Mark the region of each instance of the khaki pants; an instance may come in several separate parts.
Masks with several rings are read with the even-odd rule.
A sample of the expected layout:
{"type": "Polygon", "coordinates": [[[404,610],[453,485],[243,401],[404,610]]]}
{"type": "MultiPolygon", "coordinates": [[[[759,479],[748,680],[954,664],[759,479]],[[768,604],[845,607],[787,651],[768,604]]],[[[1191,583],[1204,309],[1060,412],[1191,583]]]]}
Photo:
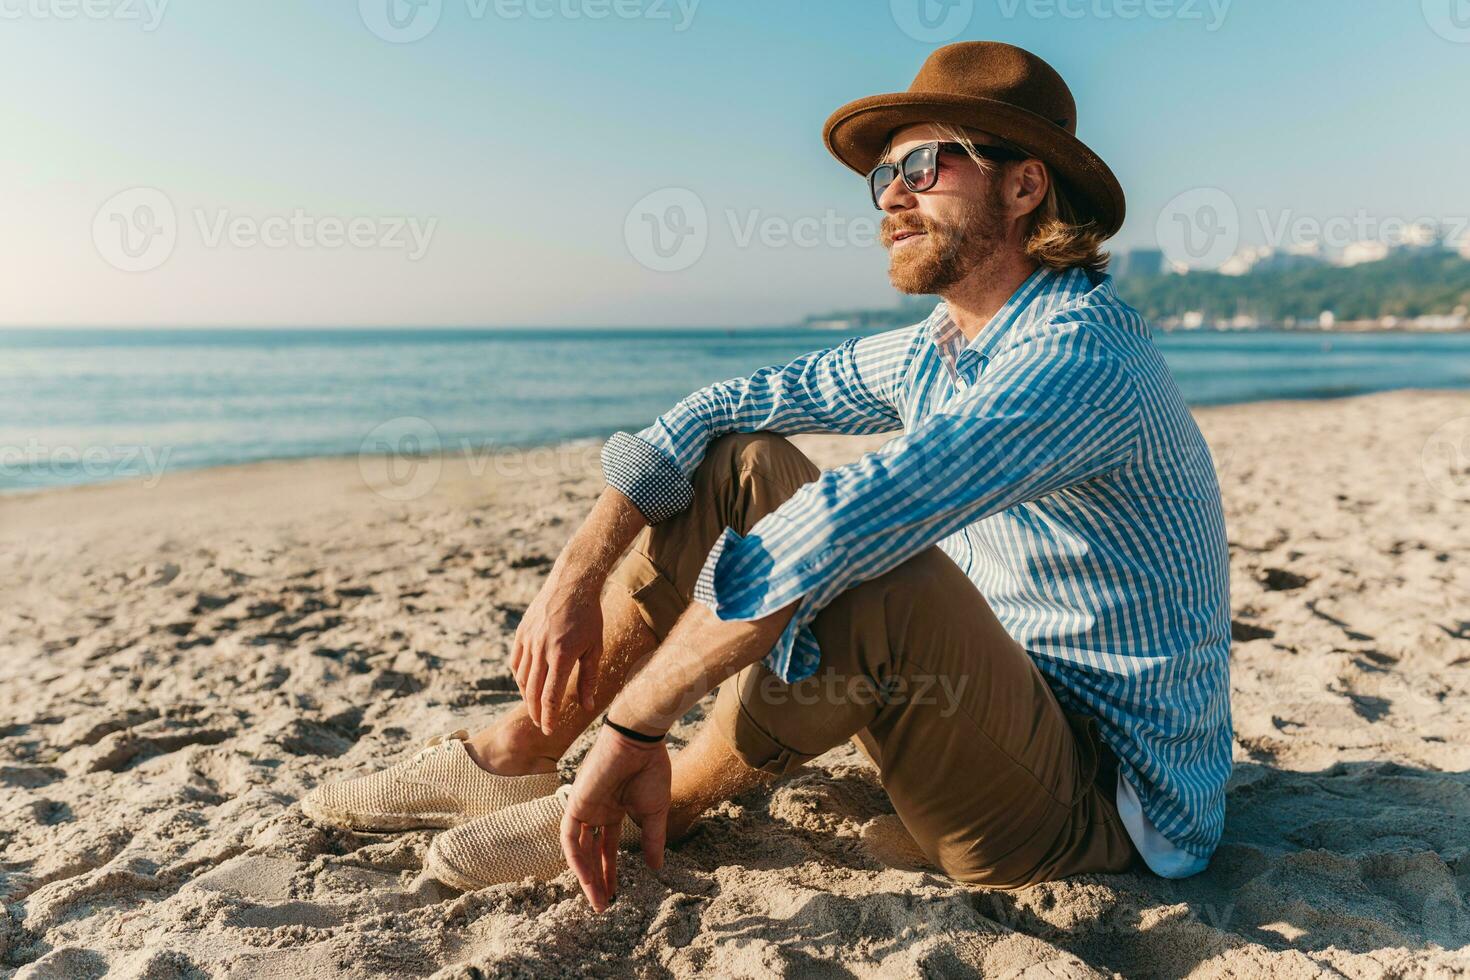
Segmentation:
{"type": "MultiPolygon", "coordinates": [[[[1008,635],[976,587],[942,551],[933,546],[888,572],[839,594],[811,623],[823,657],[814,677],[789,686],[757,662],[721,685],[713,720],[738,756],[753,768],[781,775],[853,737],[876,764],[899,818],[928,857],[955,879],[995,887],[1020,887],[1073,874],[1124,870],[1137,857],[1114,804],[1116,761],[1100,742],[1094,721],[1065,713],[1027,652],[1008,635]]],[[[662,641],[688,604],[705,557],[726,525],[743,534],[820,471],[784,437],[759,433],[724,437],[712,443],[694,478],[694,503],[683,513],[644,530],[610,580],[631,595],[652,631],[662,641]]]]}

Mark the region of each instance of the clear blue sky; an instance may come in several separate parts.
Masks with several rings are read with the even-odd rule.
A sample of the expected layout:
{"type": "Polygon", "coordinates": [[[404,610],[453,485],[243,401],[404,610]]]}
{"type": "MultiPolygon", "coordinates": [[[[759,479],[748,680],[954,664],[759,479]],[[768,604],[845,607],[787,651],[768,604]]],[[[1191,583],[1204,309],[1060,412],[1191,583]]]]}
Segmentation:
{"type": "MultiPolygon", "coordinates": [[[[173,0],[155,18],[160,0],[0,0],[0,186],[3,190],[4,325],[323,325],[348,324],[583,325],[785,323],[833,307],[891,304],[882,248],[863,242],[874,216],[860,180],[829,158],[819,139],[825,116],[849,98],[905,88],[932,45],[901,30],[905,0],[710,0],[555,0],[426,0],[434,29],[410,44],[377,37],[387,0],[173,0]],[[660,272],[640,260],[631,208],[666,187],[690,190],[706,211],[705,246],[692,266],[660,272]],[[107,202],[135,186],[160,191],[173,213],[175,235],[156,267],[124,272],[105,237],[126,232],[107,202]],[[753,223],[798,230],[825,226],[809,244],[745,238],[753,223]],[[332,245],[331,220],[359,220],[359,245],[332,245]],[[423,248],[393,223],[416,220],[423,248]],[[249,236],[276,235],[270,248],[249,236]]],[[[1276,216],[1452,217],[1470,213],[1470,36],[1468,0],[976,0],[960,39],[995,38],[1031,48],[1061,70],[1080,102],[1080,136],[1114,166],[1129,196],[1130,215],[1117,246],[1148,246],[1165,203],[1193,187],[1221,187],[1240,208],[1247,242],[1261,210],[1276,216]]],[[[406,20],[416,9],[394,0],[406,20]]]]}

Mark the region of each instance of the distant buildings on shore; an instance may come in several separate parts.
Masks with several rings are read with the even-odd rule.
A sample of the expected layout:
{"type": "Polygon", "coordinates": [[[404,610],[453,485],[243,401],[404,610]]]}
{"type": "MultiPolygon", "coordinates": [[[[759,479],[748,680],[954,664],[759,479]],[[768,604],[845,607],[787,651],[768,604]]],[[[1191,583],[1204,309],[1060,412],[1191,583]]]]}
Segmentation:
{"type": "Polygon", "coordinates": [[[1329,251],[1319,240],[1281,246],[1259,245],[1244,245],[1216,268],[1193,269],[1185,263],[1170,261],[1163,250],[1150,248],[1114,252],[1110,270],[1118,279],[1165,274],[1189,275],[1214,274],[1236,277],[1261,272],[1322,265],[1348,268],[1382,261],[1399,252],[1431,254],[1456,253],[1470,261],[1470,236],[1458,231],[1463,236],[1456,241],[1443,226],[1419,224],[1406,227],[1391,240],[1369,239],[1350,242],[1329,251]]]}
{"type": "MultiPolygon", "coordinates": [[[[1156,328],[1166,330],[1436,331],[1470,330],[1470,240],[1451,244],[1437,230],[1432,234],[1407,235],[1400,245],[1368,241],[1354,242],[1329,255],[1315,245],[1278,248],[1251,246],[1239,250],[1217,270],[1190,270],[1170,264],[1164,250],[1147,248],[1113,252],[1110,268],[1124,299],[1139,308],[1156,328]]],[[[894,307],[837,311],[806,317],[801,326],[853,333],[867,333],[914,324],[932,312],[937,296],[901,296],[894,307]]]]}
{"type": "Polygon", "coordinates": [[[1374,319],[1340,320],[1332,310],[1323,310],[1315,320],[1287,317],[1278,322],[1266,322],[1254,316],[1242,314],[1227,318],[1207,318],[1201,311],[1189,311],[1180,316],[1158,317],[1151,323],[1164,331],[1189,330],[1245,331],[1267,329],[1350,332],[1393,331],[1453,331],[1470,329],[1470,308],[1458,307],[1454,313],[1421,315],[1413,318],[1389,316],[1374,319]]]}
{"type": "Polygon", "coordinates": [[[1152,300],[1151,321],[1163,330],[1244,330],[1269,329],[1353,331],[1438,331],[1470,329],[1470,238],[1452,242],[1440,227],[1412,226],[1394,243],[1375,240],[1354,241],[1330,253],[1316,243],[1280,247],[1246,245],[1215,269],[1201,270],[1170,262],[1163,250],[1148,248],[1114,254],[1111,269],[1126,299],[1137,292],[1152,300]],[[1401,308],[1428,310],[1424,312],[1344,316],[1336,307],[1373,266],[1394,259],[1379,278],[1416,295],[1401,308]],[[1296,287],[1298,295],[1319,295],[1323,308],[1304,315],[1265,316],[1258,310],[1284,305],[1276,301],[1296,287]],[[1446,263],[1455,270],[1452,278],[1462,283],[1459,292],[1419,279],[1426,265],[1443,268],[1446,263]],[[1322,270],[1322,275],[1310,275],[1311,270],[1322,270]]]}

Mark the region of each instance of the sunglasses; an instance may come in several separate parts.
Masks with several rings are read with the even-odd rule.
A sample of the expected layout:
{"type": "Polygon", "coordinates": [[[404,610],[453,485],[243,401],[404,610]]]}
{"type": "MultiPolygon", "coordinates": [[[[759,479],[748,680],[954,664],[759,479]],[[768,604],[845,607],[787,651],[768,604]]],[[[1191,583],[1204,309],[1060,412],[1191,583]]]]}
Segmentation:
{"type": "MultiPolygon", "coordinates": [[[[897,164],[883,162],[867,174],[873,203],[881,211],[880,198],[895,179],[901,179],[908,190],[917,193],[928,191],[936,185],[939,173],[938,158],[941,151],[968,155],[966,148],[958,142],[935,141],[922,144],[907,153],[897,164]]],[[[996,162],[1015,161],[1029,158],[1023,152],[999,146],[975,145],[976,156],[996,162]]]]}

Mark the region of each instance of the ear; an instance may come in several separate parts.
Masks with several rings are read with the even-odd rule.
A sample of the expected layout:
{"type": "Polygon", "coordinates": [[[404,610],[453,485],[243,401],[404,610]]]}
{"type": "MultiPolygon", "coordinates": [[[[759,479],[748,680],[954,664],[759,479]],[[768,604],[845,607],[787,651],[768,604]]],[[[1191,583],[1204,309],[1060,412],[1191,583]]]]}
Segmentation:
{"type": "Polygon", "coordinates": [[[1045,202],[1050,186],[1050,173],[1044,164],[1036,159],[1029,159],[1012,164],[1010,185],[1011,193],[1009,203],[1015,217],[1023,217],[1032,213],[1045,202]]]}

